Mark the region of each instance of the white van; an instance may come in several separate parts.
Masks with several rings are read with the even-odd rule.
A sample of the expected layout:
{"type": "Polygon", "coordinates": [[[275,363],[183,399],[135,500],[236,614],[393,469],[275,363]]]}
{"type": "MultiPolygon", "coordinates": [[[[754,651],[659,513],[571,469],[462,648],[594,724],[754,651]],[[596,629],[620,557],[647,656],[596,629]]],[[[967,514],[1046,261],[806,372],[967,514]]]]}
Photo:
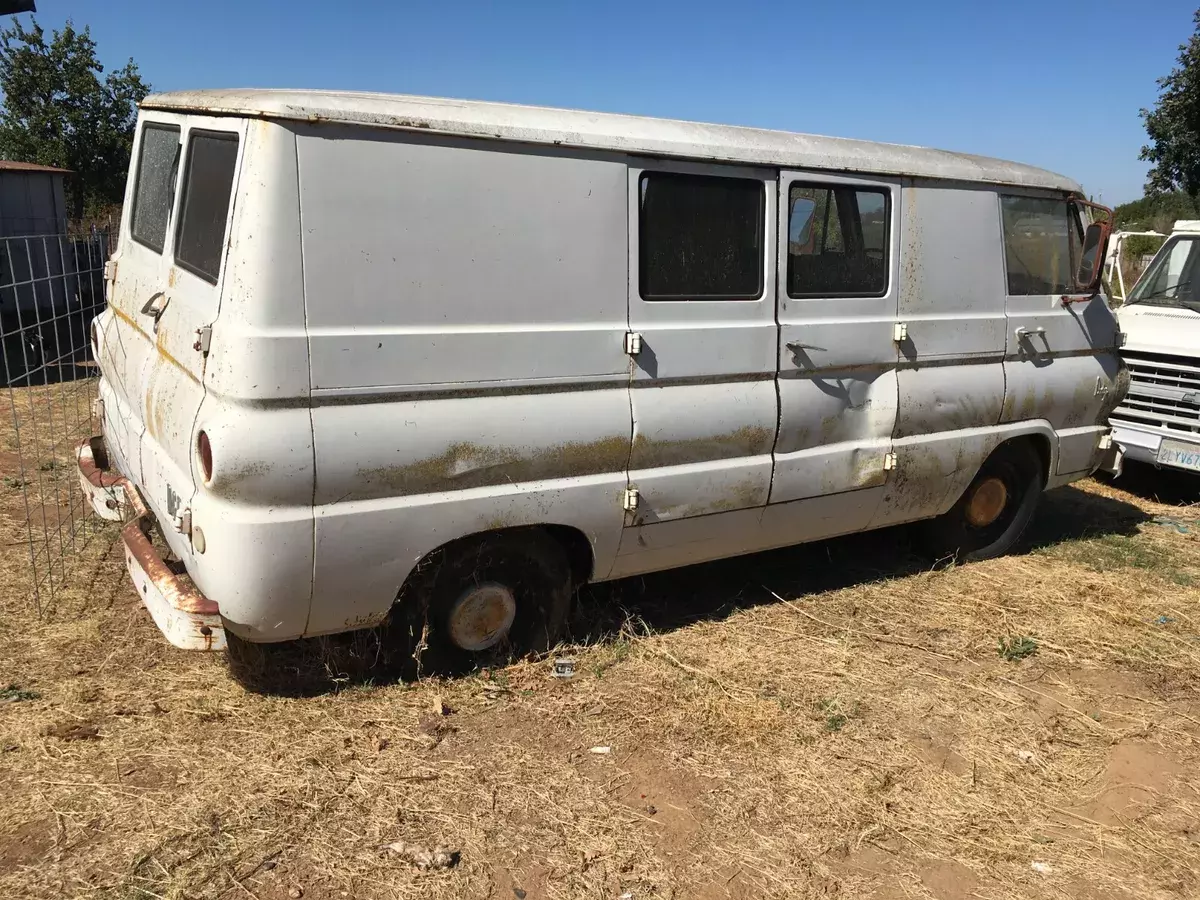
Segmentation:
{"type": "Polygon", "coordinates": [[[1122,353],[1130,371],[1131,381],[1127,397],[1112,413],[1113,438],[1121,452],[1112,468],[1118,475],[1124,458],[1190,471],[1200,471],[1200,287],[1200,221],[1180,220],[1120,308],[1120,321],[1127,338],[1122,353]]]}
{"type": "Polygon", "coordinates": [[[96,327],[103,434],[80,449],[81,478],[103,516],[135,515],[124,531],[130,572],[157,623],[176,646],[220,648],[228,631],[260,643],[344,631],[399,619],[438,657],[460,665],[551,643],[561,631],[575,586],[925,518],[936,550],[975,559],[1005,552],[1023,532],[1043,489],[1085,477],[1097,467],[1108,441],[1107,416],[1125,388],[1112,313],[1096,291],[1106,235],[1073,180],[1023,165],[933,150],[667,120],[403,96],[258,90],[167,93],[142,102],[120,240],[108,273],[110,307],[96,327]],[[149,541],[156,523],[167,546],[149,541]]]}

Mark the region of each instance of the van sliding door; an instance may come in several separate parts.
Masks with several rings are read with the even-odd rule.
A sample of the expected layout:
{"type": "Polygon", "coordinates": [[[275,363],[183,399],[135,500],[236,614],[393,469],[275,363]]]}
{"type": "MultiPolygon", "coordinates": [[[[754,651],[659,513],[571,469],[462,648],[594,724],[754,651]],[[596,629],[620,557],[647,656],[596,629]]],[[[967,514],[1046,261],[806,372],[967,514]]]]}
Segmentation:
{"type": "Polygon", "coordinates": [[[635,161],[629,171],[630,282],[629,315],[631,338],[641,343],[631,348],[633,433],[629,480],[637,500],[627,515],[614,577],[728,554],[739,539],[758,541],[758,518],[769,494],[777,423],[774,255],[775,173],[736,167],[635,161]]]}

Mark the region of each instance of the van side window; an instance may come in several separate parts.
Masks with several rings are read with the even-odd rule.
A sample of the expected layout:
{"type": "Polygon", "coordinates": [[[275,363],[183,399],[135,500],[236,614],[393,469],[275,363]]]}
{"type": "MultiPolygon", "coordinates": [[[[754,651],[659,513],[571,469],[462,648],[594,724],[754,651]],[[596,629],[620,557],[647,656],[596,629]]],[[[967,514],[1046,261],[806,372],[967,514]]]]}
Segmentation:
{"type": "Polygon", "coordinates": [[[639,295],[646,300],[755,300],[763,295],[765,194],[763,182],[751,179],[652,172],[643,174],[640,183],[639,254],[639,295]]]}
{"type": "Polygon", "coordinates": [[[1061,294],[1072,290],[1072,259],[1077,256],[1082,237],[1076,208],[1064,199],[1001,196],[1001,202],[1005,247],[1008,292],[1010,296],[1061,294]]]}
{"type": "Polygon", "coordinates": [[[237,134],[218,132],[193,132],[190,139],[175,251],[175,257],[180,266],[215,285],[218,279],[238,148],[237,134]]]}
{"type": "Polygon", "coordinates": [[[888,266],[889,194],[881,189],[793,182],[789,192],[787,279],[788,295],[793,298],[816,297],[824,298],[881,296],[887,292],[888,266]]]}
{"type": "Polygon", "coordinates": [[[178,126],[147,123],[143,126],[134,191],[131,232],[135,240],[160,254],[163,249],[169,216],[173,204],[178,163],[180,130],[178,126]]]}

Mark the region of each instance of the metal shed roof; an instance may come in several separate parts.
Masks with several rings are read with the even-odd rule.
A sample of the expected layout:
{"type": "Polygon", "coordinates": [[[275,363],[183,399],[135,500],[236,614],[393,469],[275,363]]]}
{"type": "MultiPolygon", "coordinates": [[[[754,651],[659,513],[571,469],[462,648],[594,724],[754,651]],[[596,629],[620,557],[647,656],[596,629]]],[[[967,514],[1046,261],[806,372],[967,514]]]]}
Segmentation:
{"type": "Polygon", "coordinates": [[[44,173],[73,174],[72,170],[32,163],[10,160],[4,160],[0,159],[0,171],[40,172],[44,173]]]}
{"type": "Polygon", "coordinates": [[[1078,182],[1042,169],[1008,161],[934,149],[742,127],[624,115],[485,102],[374,93],[251,89],[223,89],[173,92],[148,96],[141,104],[142,108],[315,122],[333,122],[649,155],[857,173],[903,175],[1082,192],[1078,182]]]}

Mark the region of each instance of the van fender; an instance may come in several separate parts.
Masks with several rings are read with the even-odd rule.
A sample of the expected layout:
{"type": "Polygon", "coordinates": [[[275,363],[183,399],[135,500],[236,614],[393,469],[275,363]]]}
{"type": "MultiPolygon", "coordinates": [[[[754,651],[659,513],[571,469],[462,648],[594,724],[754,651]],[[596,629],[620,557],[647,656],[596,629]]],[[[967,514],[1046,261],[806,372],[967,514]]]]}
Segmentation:
{"type": "Polygon", "coordinates": [[[1057,464],[1059,445],[1056,431],[1047,420],[1035,419],[994,426],[979,427],[903,438],[893,441],[898,463],[894,483],[899,490],[908,492],[907,502],[900,503],[895,500],[884,508],[893,512],[885,518],[872,523],[872,527],[944,514],[957,502],[989,456],[1003,443],[1022,438],[1032,438],[1044,465],[1049,485],[1057,464]]]}

